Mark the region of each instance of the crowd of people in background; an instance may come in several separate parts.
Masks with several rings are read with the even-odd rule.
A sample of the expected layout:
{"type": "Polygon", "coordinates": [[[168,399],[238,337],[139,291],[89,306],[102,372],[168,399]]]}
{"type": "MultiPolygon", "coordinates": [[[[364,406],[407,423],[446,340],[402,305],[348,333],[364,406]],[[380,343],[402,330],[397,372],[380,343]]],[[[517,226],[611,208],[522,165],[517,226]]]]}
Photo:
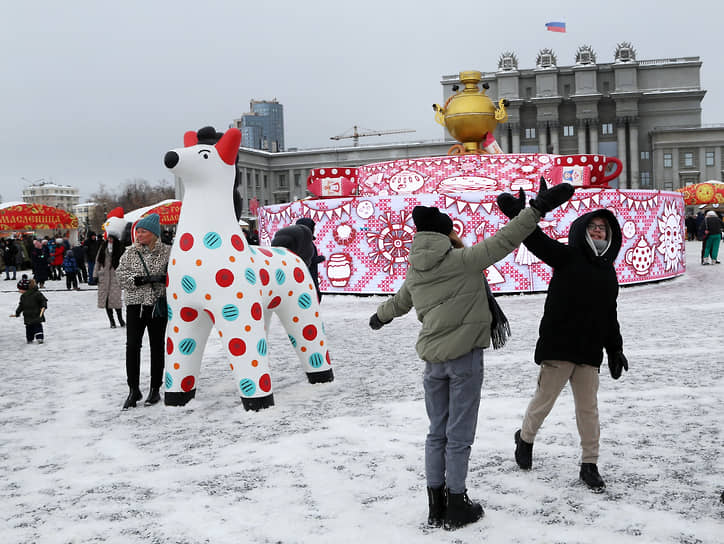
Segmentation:
{"type": "Polygon", "coordinates": [[[17,280],[19,274],[27,270],[31,271],[38,288],[44,288],[47,281],[65,281],[67,290],[79,290],[81,283],[94,284],[90,280],[90,275],[98,248],[97,237],[92,232],[85,238],[72,245],[68,237],[56,236],[33,237],[29,234],[13,235],[0,239],[0,273],[4,273],[4,281],[17,280]]]}

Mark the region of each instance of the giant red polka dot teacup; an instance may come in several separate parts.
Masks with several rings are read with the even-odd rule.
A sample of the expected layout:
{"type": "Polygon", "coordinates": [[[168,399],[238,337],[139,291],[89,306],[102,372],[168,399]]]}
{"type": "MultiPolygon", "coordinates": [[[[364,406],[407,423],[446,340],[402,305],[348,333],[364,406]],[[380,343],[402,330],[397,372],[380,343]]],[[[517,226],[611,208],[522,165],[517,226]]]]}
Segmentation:
{"type": "Polygon", "coordinates": [[[577,155],[564,155],[556,157],[551,172],[551,178],[554,183],[567,182],[580,187],[592,186],[599,187],[607,187],[608,182],[619,176],[622,170],[622,163],[618,158],[595,154],[579,154],[577,155]],[[607,169],[614,164],[614,169],[607,174],[607,169]]]}

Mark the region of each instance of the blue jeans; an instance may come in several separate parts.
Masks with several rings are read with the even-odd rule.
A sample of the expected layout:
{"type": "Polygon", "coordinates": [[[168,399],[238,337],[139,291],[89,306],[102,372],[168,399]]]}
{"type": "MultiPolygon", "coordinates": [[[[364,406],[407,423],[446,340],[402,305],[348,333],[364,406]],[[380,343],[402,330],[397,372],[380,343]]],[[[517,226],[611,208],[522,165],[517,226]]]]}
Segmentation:
{"type": "Polygon", "coordinates": [[[458,494],[466,491],[466,479],[471,448],[475,435],[484,374],[483,349],[475,349],[469,353],[458,358],[441,363],[426,363],[424,374],[425,403],[430,425],[425,447],[425,465],[427,485],[434,488],[446,485],[451,493],[458,494]]]}
{"type": "Polygon", "coordinates": [[[11,280],[9,279],[15,280],[16,278],[16,273],[17,267],[12,265],[7,265],[5,270],[6,274],[6,280],[11,280]],[[13,277],[11,279],[9,275],[11,271],[13,273],[13,277]]]}

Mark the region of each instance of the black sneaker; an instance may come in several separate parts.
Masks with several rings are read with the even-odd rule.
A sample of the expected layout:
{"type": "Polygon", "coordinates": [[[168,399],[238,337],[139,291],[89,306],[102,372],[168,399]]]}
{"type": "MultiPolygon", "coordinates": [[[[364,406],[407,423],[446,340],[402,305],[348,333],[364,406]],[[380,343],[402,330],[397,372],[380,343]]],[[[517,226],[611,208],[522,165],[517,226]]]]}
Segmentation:
{"type": "Polygon", "coordinates": [[[530,470],[532,467],[532,454],[533,444],[525,441],[521,438],[521,430],[517,430],[514,436],[515,444],[516,444],[515,457],[516,462],[521,469],[526,470],[530,470]]]}
{"type": "Polygon", "coordinates": [[[605,488],[605,483],[598,472],[597,465],[593,463],[582,463],[581,465],[579,477],[588,487],[595,491],[603,491],[605,488]]]}

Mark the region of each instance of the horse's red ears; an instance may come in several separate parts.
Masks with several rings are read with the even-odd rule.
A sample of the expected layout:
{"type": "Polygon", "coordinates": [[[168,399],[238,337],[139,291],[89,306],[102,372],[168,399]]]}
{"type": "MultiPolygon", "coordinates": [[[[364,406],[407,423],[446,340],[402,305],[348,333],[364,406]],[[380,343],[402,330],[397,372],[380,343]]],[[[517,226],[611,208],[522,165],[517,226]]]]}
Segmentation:
{"type": "Polygon", "coordinates": [[[196,145],[198,142],[198,137],[196,132],[192,131],[187,131],[184,135],[184,147],[190,147],[196,145]]]}
{"type": "Polygon", "coordinates": [[[221,158],[226,164],[233,165],[235,164],[241,140],[241,133],[239,129],[235,128],[229,128],[215,146],[221,158]]]}

